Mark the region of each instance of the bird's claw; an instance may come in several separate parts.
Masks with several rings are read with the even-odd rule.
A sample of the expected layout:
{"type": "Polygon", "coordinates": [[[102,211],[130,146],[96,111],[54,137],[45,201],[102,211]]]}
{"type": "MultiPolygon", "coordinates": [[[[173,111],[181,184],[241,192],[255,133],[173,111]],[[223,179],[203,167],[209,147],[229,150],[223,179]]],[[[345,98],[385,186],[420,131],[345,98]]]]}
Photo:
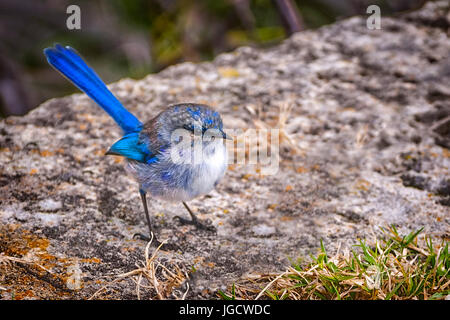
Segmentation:
{"type": "Polygon", "coordinates": [[[213,225],[204,223],[197,219],[186,219],[179,216],[175,216],[174,219],[176,219],[182,224],[188,224],[193,225],[199,229],[206,230],[206,231],[215,232],[217,231],[215,227],[213,225]]]}

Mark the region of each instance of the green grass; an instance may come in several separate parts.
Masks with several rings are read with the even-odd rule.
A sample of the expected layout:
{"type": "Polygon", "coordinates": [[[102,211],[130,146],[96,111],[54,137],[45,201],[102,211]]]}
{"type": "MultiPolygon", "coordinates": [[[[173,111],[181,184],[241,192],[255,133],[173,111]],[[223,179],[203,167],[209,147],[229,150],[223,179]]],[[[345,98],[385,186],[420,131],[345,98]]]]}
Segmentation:
{"type": "Polygon", "coordinates": [[[410,233],[405,236],[401,236],[393,225],[386,229],[382,229],[383,237],[377,239],[373,245],[368,245],[364,240],[359,240],[351,250],[347,250],[330,257],[321,240],[320,251],[317,256],[311,256],[312,262],[304,266],[299,263],[293,263],[284,273],[260,275],[245,279],[232,285],[231,292],[218,291],[219,297],[223,299],[271,299],[275,300],[290,299],[384,299],[388,300],[419,299],[428,300],[445,299],[450,293],[450,277],[449,272],[450,262],[448,248],[448,242],[443,241],[438,245],[434,244],[431,237],[423,236],[420,242],[418,238],[423,228],[410,233]]]}

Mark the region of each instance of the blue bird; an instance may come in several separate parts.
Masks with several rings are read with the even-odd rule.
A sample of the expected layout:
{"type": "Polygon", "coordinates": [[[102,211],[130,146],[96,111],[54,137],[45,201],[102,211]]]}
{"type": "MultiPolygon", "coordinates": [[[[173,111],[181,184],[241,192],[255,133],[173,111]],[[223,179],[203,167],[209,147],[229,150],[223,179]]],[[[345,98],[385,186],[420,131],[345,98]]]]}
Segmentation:
{"type": "MultiPolygon", "coordinates": [[[[155,198],[170,201],[181,201],[191,216],[190,220],[177,216],[180,222],[192,224],[199,228],[214,231],[214,227],[205,224],[198,220],[185,201],[208,193],[214,188],[224,175],[227,165],[227,154],[223,139],[231,139],[223,130],[222,120],[219,113],[204,104],[184,103],[170,106],[146,123],[141,122],[120,103],[94,71],[88,66],[73,48],[57,44],[53,47],[44,49],[44,53],[50,65],[60,72],[91,98],[110,115],[123,131],[123,137],[112,145],[106,154],[124,156],[127,160],[126,168],[137,180],[149,231],[156,244],[160,243],[154,234],[145,196],[149,194],[155,198]]],[[[151,238],[141,234],[136,234],[139,238],[147,240],[151,238]]]]}

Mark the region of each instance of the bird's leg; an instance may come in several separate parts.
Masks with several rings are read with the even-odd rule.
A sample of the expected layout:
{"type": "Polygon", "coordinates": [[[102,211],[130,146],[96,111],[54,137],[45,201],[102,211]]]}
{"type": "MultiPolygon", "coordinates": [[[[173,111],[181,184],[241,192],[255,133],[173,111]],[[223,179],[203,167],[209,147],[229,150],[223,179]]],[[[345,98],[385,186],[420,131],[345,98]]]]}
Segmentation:
{"type": "Polygon", "coordinates": [[[151,239],[152,233],[153,235],[153,242],[154,240],[158,246],[160,243],[157,239],[155,234],[153,231],[149,214],[148,209],[146,197],[146,193],[143,189],[139,189],[139,191],[143,205],[144,210],[147,222],[147,224],[149,231],[149,236],[139,233],[134,234],[132,238],[137,238],[146,241],[150,241],[151,239]]]}
{"type": "MultiPolygon", "coordinates": [[[[149,242],[148,241],[152,240],[152,244],[156,244],[155,245],[160,247],[161,243],[157,238],[153,230],[151,223],[150,215],[149,215],[146,197],[146,193],[144,190],[140,189],[139,191],[141,196],[141,198],[143,205],[146,218],[149,231],[149,236],[139,233],[134,234],[133,237],[142,240],[149,242]]],[[[163,249],[172,250],[178,250],[180,249],[178,245],[169,243],[164,243],[162,246],[163,249]]]]}
{"type": "Polygon", "coordinates": [[[191,224],[196,226],[197,228],[206,230],[211,231],[216,231],[216,229],[215,227],[211,225],[207,225],[203,223],[197,218],[189,207],[185,202],[182,202],[184,206],[187,210],[189,213],[191,217],[191,220],[186,219],[179,216],[175,216],[181,223],[186,224],[191,224]]]}

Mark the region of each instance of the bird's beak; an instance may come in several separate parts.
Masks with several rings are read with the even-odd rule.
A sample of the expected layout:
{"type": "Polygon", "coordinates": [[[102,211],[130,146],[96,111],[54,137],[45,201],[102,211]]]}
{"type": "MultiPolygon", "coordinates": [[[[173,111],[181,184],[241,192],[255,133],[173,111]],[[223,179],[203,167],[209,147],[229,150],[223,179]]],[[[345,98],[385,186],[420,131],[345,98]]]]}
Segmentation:
{"type": "Polygon", "coordinates": [[[221,131],[223,138],[229,140],[233,140],[233,137],[229,135],[228,135],[223,131],[221,131]]]}

